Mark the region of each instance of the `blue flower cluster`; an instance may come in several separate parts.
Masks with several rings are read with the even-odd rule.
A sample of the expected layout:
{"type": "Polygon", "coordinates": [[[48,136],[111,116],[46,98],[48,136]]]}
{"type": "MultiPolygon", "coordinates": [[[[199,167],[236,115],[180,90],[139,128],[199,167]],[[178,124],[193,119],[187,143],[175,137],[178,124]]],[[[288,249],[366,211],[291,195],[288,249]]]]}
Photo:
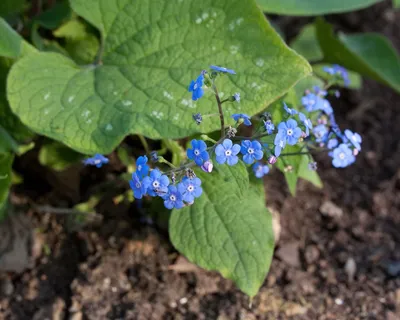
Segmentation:
{"type": "Polygon", "coordinates": [[[329,74],[335,76],[337,76],[343,80],[345,86],[347,86],[350,84],[350,80],[348,72],[345,68],[339,65],[335,64],[331,67],[324,67],[323,70],[329,74]]]}
{"type": "Polygon", "coordinates": [[[202,193],[201,180],[194,176],[187,176],[183,177],[182,181],[177,184],[171,182],[167,175],[163,174],[158,168],[151,170],[147,164],[148,160],[146,156],[140,156],[136,162],[136,171],[132,174],[132,178],[129,182],[132,190],[136,199],[141,199],[146,195],[153,197],[160,196],[164,201],[165,208],[172,209],[174,208],[179,209],[194,202],[194,199],[199,197],[202,193]]]}

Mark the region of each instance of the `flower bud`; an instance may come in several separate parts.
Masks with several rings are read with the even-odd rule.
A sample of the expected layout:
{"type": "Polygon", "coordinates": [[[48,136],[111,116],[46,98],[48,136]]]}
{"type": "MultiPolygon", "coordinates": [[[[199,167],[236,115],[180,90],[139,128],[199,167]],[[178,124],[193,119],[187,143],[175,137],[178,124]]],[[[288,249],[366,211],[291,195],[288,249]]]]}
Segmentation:
{"type": "Polygon", "coordinates": [[[268,163],[271,164],[271,165],[276,163],[277,161],[277,157],[276,157],[272,155],[272,157],[271,155],[268,159],[268,163]]]}
{"type": "Polygon", "coordinates": [[[210,160],[206,160],[208,161],[205,161],[201,167],[201,168],[204,172],[211,173],[213,169],[213,164],[210,160]]]}
{"type": "Polygon", "coordinates": [[[158,162],[159,160],[159,159],[158,155],[156,151],[151,151],[150,154],[150,158],[152,162],[158,162]]]}

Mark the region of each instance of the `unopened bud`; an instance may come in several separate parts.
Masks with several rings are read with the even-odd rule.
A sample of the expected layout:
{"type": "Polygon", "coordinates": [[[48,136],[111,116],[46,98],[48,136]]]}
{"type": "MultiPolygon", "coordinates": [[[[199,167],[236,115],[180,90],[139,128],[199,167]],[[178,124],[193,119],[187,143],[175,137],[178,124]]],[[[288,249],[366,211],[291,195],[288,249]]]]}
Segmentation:
{"type": "Polygon", "coordinates": [[[213,164],[210,160],[206,160],[208,161],[205,161],[201,167],[201,168],[204,172],[211,173],[213,169],[213,164]]]}
{"type": "Polygon", "coordinates": [[[271,164],[271,165],[276,163],[277,161],[277,157],[273,156],[270,156],[268,159],[268,163],[271,164]]]}
{"type": "Polygon", "coordinates": [[[230,126],[229,127],[226,132],[228,138],[236,137],[235,136],[237,132],[237,129],[230,126]]]}

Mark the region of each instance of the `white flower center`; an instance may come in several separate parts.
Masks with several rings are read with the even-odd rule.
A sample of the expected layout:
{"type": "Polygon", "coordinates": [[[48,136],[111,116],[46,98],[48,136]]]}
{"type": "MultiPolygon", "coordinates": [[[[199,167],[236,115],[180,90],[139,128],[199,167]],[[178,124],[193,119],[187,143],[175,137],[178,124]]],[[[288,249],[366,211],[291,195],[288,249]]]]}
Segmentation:
{"type": "Polygon", "coordinates": [[[345,160],[345,155],[342,151],[339,155],[339,159],[343,160],[344,158],[345,160]]]}
{"type": "Polygon", "coordinates": [[[282,139],[279,143],[279,145],[282,149],[284,146],[284,142],[282,139]]]}
{"type": "Polygon", "coordinates": [[[161,184],[157,181],[154,181],[152,184],[153,188],[158,188],[160,185],[161,184]]]}
{"type": "Polygon", "coordinates": [[[195,148],[194,153],[196,156],[200,155],[200,152],[197,148],[196,150],[195,148]]]}
{"type": "Polygon", "coordinates": [[[176,196],[174,195],[170,195],[170,200],[172,201],[176,201],[176,196]]]}
{"type": "Polygon", "coordinates": [[[136,188],[140,188],[141,186],[141,185],[138,181],[136,184],[136,188]]]}
{"type": "Polygon", "coordinates": [[[249,154],[253,154],[254,153],[254,149],[252,148],[248,148],[248,152],[249,154]]]}
{"type": "Polygon", "coordinates": [[[293,134],[293,130],[292,129],[288,129],[287,131],[287,135],[290,136],[294,135],[293,134]]]}
{"type": "Polygon", "coordinates": [[[229,157],[230,155],[231,157],[232,151],[230,150],[226,150],[225,152],[225,156],[229,157]]]}
{"type": "Polygon", "coordinates": [[[142,170],[142,166],[140,165],[138,165],[137,170],[140,171],[142,170]]]}
{"type": "Polygon", "coordinates": [[[195,91],[198,87],[198,84],[196,82],[193,88],[194,88],[195,91]]]}
{"type": "Polygon", "coordinates": [[[189,185],[187,188],[187,189],[189,192],[193,192],[194,190],[194,186],[193,185],[189,185]]]}

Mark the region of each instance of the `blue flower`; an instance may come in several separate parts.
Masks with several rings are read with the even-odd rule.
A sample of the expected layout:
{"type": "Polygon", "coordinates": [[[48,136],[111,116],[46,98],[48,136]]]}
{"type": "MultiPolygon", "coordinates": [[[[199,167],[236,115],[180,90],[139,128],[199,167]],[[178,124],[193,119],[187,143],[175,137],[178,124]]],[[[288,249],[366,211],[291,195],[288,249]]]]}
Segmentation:
{"type": "Polygon", "coordinates": [[[151,161],[155,163],[159,161],[159,159],[158,155],[156,151],[151,151],[150,153],[150,157],[151,161]]]}
{"type": "Polygon", "coordinates": [[[354,156],[352,151],[347,144],[342,143],[335,149],[333,151],[331,155],[333,159],[332,162],[333,166],[337,168],[341,168],[346,167],[351,164],[355,162],[355,156],[354,156]]]}
{"type": "Polygon", "coordinates": [[[147,192],[150,196],[154,196],[158,195],[161,196],[165,195],[168,191],[168,185],[171,183],[166,175],[162,175],[161,171],[159,169],[155,169],[150,172],[150,176],[147,176],[143,179],[142,184],[146,187],[147,191],[147,192]]]}
{"type": "Polygon", "coordinates": [[[201,166],[204,162],[205,161],[209,160],[209,155],[207,151],[206,152],[207,147],[206,143],[204,141],[200,140],[195,140],[195,139],[191,141],[192,149],[188,149],[187,151],[187,155],[189,159],[193,160],[197,164],[195,165],[201,166]]]}
{"type": "Polygon", "coordinates": [[[204,79],[204,75],[202,74],[200,74],[196,80],[192,80],[187,91],[192,92],[192,100],[196,101],[204,95],[204,91],[202,87],[203,85],[204,79]]]}
{"type": "Polygon", "coordinates": [[[318,100],[321,98],[317,96],[313,93],[308,93],[308,94],[302,97],[301,102],[308,112],[311,112],[316,110],[316,107],[318,100]]]}
{"type": "Polygon", "coordinates": [[[319,142],[324,142],[326,141],[329,130],[328,129],[324,124],[321,124],[314,127],[313,132],[316,138],[316,141],[319,142]]]}
{"type": "Polygon", "coordinates": [[[343,79],[345,87],[346,85],[347,87],[350,83],[350,80],[349,75],[347,69],[339,65],[335,64],[331,67],[324,67],[323,70],[329,74],[332,75],[339,75],[343,79]]]}
{"type": "Polygon", "coordinates": [[[195,121],[197,125],[200,125],[203,119],[201,113],[195,113],[197,114],[193,114],[192,117],[194,121],[195,121]]]}
{"type": "Polygon", "coordinates": [[[280,156],[282,150],[285,148],[286,144],[286,138],[283,133],[278,131],[278,133],[276,136],[274,141],[275,149],[274,148],[275,157],[279,157],[279,154],[280,156]]]}
{"type": "Polygon", "coordinates": [[[239,103],[240,101],[240,93],[235,93],[233,96],[234,100],[239,103]]]}
{"type": "Polygon", "coordinates": [[[304,115],[304,114],[300,112],[299,114],[299,118],[302,122],[304,125],[306,130],[306,134],[308,137],[309,133],[309,129],[312,129],[313,127],[311,120],[304,115]]]}
{"type": "Polygon", "coordinates": [[[264,126],[266,131],[268,135],[272,134],[275,129],[275,127],[271,120],[266,120],[268,121],[264,121],[264,126]]]}
{"type": "Polygon", "coordinates": [[[261,144],[257,141],[244,140],[241,144],[241,152],[243,155],[243,161],[247,164],[251,164],[256,160],[261,160],[263,156],[263,153],[261,144]]]}
{"type": "Polygon", "coordinates": [[[181,194],[182,194],[183,200],[189,203],[193,203],[194,199],[200,197],[203,191],[201,187],[201,181],[200,179],[196,177],[192,179],[185,177],[184,177],[181,183],[178,184],[178,189],[181,194]]]}
{"type": "Polygon", "coordinates": [[[289,108],[286,104],[287,103],[283,102],[284,108],[286,112],[290,115],[292,115],[292,116],[297,114],[298,112],[294,109],[289,108]]]}
{"type": "Polygon", "coordinates": [[[147,164],[148,159],[147,156],[140,156],[136,161],[136,172],[139,178],[142,179],[147,175],[149,171],[149,167],[147,164]]]}
{"type": "Polygon", "coordinates": [[[330,149],[332,149],[336,147],[339,143],[337,139],[333,138],[334,139],[330,139],[327,144],[327,148],[330,149]]]}
{"type": "Polygon", "coordinates": [[[162,197],[164,200],[164,206],[168,209],[172,209],[174,208],[179,209],[185,206],[182,200],[182,195],[179,191],[176,186],[172,185],[168,185],[167,192],[162,197]]]}
{"type": "Polygon", "coordinates": [[[257,178],[261,178],[265,175],[268,174],[270,169],[269,168],[267,165],[264,165],[259,162],[256,162],[253,166],[253,171],[255,175],[257,178]]]}
{"type": "Polygon", "coordinates": [[[320,96],[321,97],[325,97],[327,95],[327,91],[322,89],[318,86],[314,86],[313,89],[316,95],[320,96]]]}
{"type": "Polygon", "coordinates": [[[229,139],[225,139],[222,143],[222,144],[217,145],[216,150],[215,148],[216,157],[216,161],[220,164],[222,164],[226,162],[231,166],[236,164],[237,163],[239,159],[237,155],[240,151],[241,148],[240,145],[236,144],[233,145],[232,141],[229,139]]]}
{"type": "Polygon", "coordinates": [[[131,189],[133,190],[134,196],[137,199],[142,199],[143,195],[145,195],[147,190],[146,186],[144,184],[141,180],[137,173],[135,172],[136,173],[132,173],[132,178],[129,182],[131,189]]]}
{"type": "Polygon", "coordinates": [[[211,69],[219,72],[232,74],[236,74],[237,73],[233,70],[222,67],[211,65],[213,66],[210,66],[211,69]]]}
{"type": "Polygon", "coordinates": [[[243,120],[244,125],[249,126],[251,126],[250,116],[249,116],[246,114],[233,114],[232,117],[237,123],[240,119],[244,119],[243,120]]]}
{"type": "Polygon", "coordinates": [[[333,110],[329,101],[325,99],[319,98],[316,108],[319,110],[323,111],[325,114],[329,115],[333,113],[333,110]]]}
{"type": "Polygon", "coordinates": [[[301,136],[302,132],[297,123],[294,119],[289,119],[289,120],[285,122],[281,122],[278,126],[278,134],[280,134],[286,141],[289,145],[295,145],[298,141],[298,140],[301,136]]]}
{"type": "Polygon", "coordinates": [[[353,146],[359,151],[361,151],[361,144],[362,140],[361,136],[357,133],[353,133],[353,132],[347,129],[344,132],[345,135],[353,146]]]}
{"type": "Polygon", "coordinates": [[[102,164],[107,164],[109,163],[109,159],[100,154],[95,154],[94,156],[86,159],[82,162],[86,165],[90,165],[98,167],[96,168],[100,168],[104,165],[102,164]]]}

